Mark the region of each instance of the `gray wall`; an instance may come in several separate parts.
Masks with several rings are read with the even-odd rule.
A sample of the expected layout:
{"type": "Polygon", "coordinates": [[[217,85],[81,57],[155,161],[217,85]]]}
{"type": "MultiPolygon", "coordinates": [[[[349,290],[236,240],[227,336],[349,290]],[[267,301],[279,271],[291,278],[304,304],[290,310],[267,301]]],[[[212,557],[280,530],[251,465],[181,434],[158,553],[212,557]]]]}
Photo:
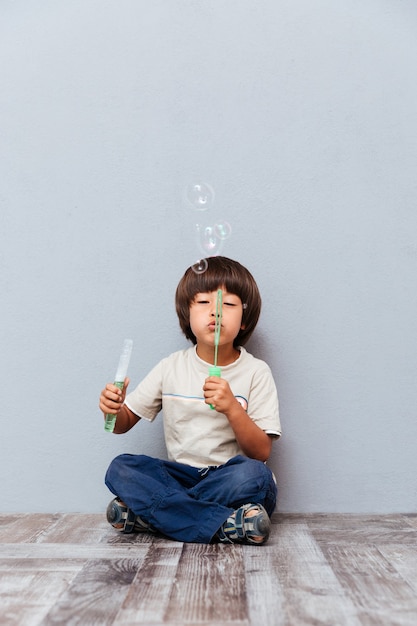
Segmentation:
{"type": "Polygon", "coordinates": [[[417,88],[415,78],[417,15],[416,0],[267,0],[260,2],[245,0],[72,0],[2,0],[0,5],[1,313],[1,510],[6,511],[101,511],[110,498],[102,479],[110,459],[122,451],[165,455],[160,419],[121,436],[105,434],[98,406],[99,391],[113,376],[124,337],[133,337],[132,386],[163,356],[187,345],[179,330],[173,304],[174,290],[185,268],[202,256],[194,230],[225,219],[233,229],[220,252],[241,261],[254,273],[263,295],[263,315],[249,349],[270,363],[279,389],[284,436],[275,446],[270,465],[279,478],[281,511],[393,512],[417,509],[416,263],[417,88]],[[216,193],[214,206],[199,214],[183,200],[187,184],[209,181],[216,193]]]}

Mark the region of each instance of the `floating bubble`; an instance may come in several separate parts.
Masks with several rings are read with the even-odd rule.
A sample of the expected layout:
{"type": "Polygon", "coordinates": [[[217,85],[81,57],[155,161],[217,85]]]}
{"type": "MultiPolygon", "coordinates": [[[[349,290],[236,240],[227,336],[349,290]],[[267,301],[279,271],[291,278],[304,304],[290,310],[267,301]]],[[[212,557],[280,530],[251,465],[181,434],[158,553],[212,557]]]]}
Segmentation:
{"type": "Polygon", "coordinates": [[[186,196],[189,203],[195,211],[206,211],[212,206],[214,202],[214,198],[215,194],[213,188],[207,183],[202,182],[198,183],[194,183],[189,185],[186,190],[186,196]]]}
{"type": "Polygon", "coordinates": [[[208,268],[208,263],[207,259],[203,258],[205,259],[201,259],[191,266],[191,269],[197,274],[201,274],[205,272],[208,268]]]}
{"type": "Polygon", "coordinates": [[[204,249],[209,253],[213,252],[217,246],[217,239],[216,235],[215,230],[212,226],[206,226],[202,232],[201,243],[204,249]]]}
{"type": "Polygon", "coordinates": [[[198,244],[200,249],[205,256],[214,256],[220,253],[220,250],[223,244],[223,242],[216,234],[214,226],[208,226],[202,227],[199,225],[197,225],[197,234],[198,244]]]}
{"type": "Polygon", "coordinates": [[[223,221],[215,224],[214,228],[216,236],[220,239],[223,240],[227,239],[231,234],[232,229],[229,223],[225,221],[223,221]]]}

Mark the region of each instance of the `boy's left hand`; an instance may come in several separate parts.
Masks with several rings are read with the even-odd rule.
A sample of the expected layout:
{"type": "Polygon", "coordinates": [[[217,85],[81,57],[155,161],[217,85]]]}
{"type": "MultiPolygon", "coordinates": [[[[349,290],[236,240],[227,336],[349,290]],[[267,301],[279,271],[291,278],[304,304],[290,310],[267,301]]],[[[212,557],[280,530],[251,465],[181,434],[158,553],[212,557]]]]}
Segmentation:
{"type": "Polygon", "coordinates": [[[205,402],[210,405],[218,412],[227,414],[233,404],[237,401],[232,392],[228,382],[223,378],[215,376],[211,376],[206,379],[203,388],[205,402]]]}

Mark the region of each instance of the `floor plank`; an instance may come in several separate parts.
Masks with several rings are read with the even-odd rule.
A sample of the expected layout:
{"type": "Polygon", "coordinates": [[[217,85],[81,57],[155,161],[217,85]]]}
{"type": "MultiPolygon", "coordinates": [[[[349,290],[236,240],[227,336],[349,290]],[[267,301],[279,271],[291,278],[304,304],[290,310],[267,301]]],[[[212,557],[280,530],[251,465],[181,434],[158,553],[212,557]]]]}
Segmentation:
{"type": "Polygon", "coordinates": [[[246,595],[242,546],[226,544],[184,544],[182,555],[177,570],[176,578],[166,613],[166,618],[184,624],[220,624],[225,625],[232,623],[247,624],[246,595]]]}
{"type": "Polygon", "coordinates": [[[379,551],[383,556],[396,570],[413,590],[415,595],[417,596],[417,546],[402,545],[401,543],[399,544],[378,546],[379,551]]]}
{"type": "Polygon", "coordinates": [[[67,589],[53,606],[41,622],[42,626],[64,625],[69,626],[85,626],[91,624],[105,626],[113,624],[120,607],[143,560],[137,559],[99,560],[89,561],[76,576],[67,589]]]}
{"type": "MultiPolygon", "coordinates": [[[[325,624],[341,626],[356,626],[360,624],[354,603],[346,595],[343,588],[325,557],[320,547],[312,536],[307,525],[302,523],[290,524],[280,523],[274,530],[271,543],[267,544],[263,551],[270,552],[269,565],[265,576],[273,574],[279,591],[281,606],[279,617],[266,623],[275,624],[296,624],[301,626],[305,624],[325,624]]],[[[253,558],[260,560],[262,552],[256,553],[252,548],[253,558]]],[[[252,613],[252,624],[257,615],[252,613]]],[[[255,594],[249,594],[253,600],[255,594]]]]}
{"type": "Polygon", "coordinates": [[[88,545],[68,544],[0,544],[0,559],[34,559],[81,559],[85,561],[94,559],[109,560],[128,558],[133,558],[136,556],[145,554],[151,544],[142,544],[138,543],[109,545],[105,544],[88,545]]]}
{"type": "Polygon", "coordinates": [[[109,532],[109,525],[106,519],[105,515],[91,514],[86,514],[81,516],[78,514],[64,514],[59,517],[54,524],[52,524],[36,537],[36,542],[39,543],[94,544],[101,540],[109,532]]]}
{"type": "Polygon", "coordinates": [[[0,623],[4,626],[38,626],[51,606],[53,606],[60,596],[67,588],[79,570],[82,564],[75,568],[71,566],[67,568],[61,566],[58,570],[50,564],[42,567],[39,571],[18,567],[13,564],[13,570],[0,571],[1,609],[0,623]]]}
{"type": "Polygon", "coordinates": [[[277,556],[274,549],[270,549],[267,545],[262,547],[244,547],[244,567],[247,595],[248,624],[261,624],[265,626],[281,626],[286,624],[284,591],[280,581],[279,572],[280,560],[277,556]]]}
{"type": "Polygon", "coordinates": [[[304,518],[316,541],[328,544],[333,541],[337,546],[342,543],[369,544],[394,543],[400,540],[404,544],[417,545],[417,526],[411,525],[408,516],[400,515],[384,515],[378,516],[341,514],[339,515],[310,515],[304,518]]]}
{"type": "Polygon", "coordinates": [[[2,514],[0,517],[0,542],[15,543],[36,541],[36,538],[47,530],[50,526],[54,526],[61,516],[58,514],[28,514],[6,515],[2,514]]]}
{"type": "Polygon", "coordinates": [[[131,585],[125,600],[116,617],[116,623],[126,625],[140,623],[163,623],[164,618],[168,611],[168,607],[172,590],[176,582],[176,575],[179,561],[182,555],[183,543],[174,543],[168,548],[156,543],[150,547],[131,585]]]}
{"type": "Polygon", "coordinates": [[[417,596],[414,589],[408,584],[389,560],[373,545],[367,546],[362,544],[355,546],[336,546],[332,544],[324,549],[327,560],[341,583],[347,595],[357,607],[361,622],[365,626],[381,626],[381,624],[400,624],[406,626],[414,626],[417,622],[417,596]]]}

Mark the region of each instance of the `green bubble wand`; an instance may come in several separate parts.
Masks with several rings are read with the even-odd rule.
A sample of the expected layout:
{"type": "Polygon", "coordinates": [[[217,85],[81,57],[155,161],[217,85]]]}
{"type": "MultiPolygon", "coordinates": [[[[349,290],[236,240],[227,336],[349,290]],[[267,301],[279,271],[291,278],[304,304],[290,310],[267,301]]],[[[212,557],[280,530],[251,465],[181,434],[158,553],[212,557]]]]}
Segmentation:
{"type": "MultiPolygon", "coordinates": [[[[214,365],[209,367],[209,376],[221,377],[221,368],[217,366],[218,352],[218,348],[220,340],[221,325],[223,304],[222,299],[222,291],[220,288],[217,292],[216,309],[216,315],[214,335],[214,365]]],[[[214,410],[214,406],[210,404],[210,408],[214,410]]]]}

